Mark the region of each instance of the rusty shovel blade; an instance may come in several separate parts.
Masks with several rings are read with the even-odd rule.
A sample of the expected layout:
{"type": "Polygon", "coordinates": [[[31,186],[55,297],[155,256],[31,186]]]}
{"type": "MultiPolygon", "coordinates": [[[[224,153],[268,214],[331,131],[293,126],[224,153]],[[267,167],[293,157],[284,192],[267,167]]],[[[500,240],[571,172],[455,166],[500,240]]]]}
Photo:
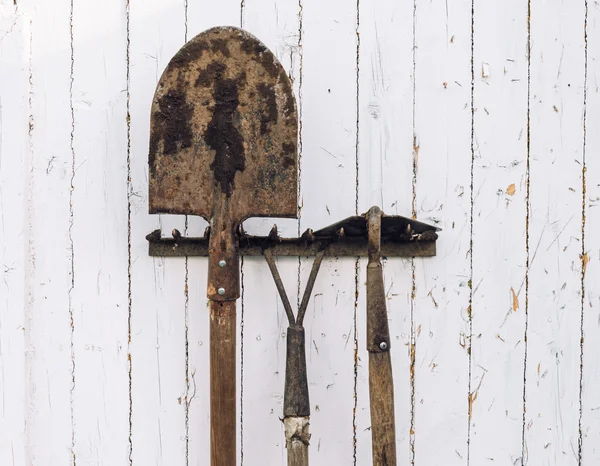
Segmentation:
{"type": "Polygon", "coordinates": [[[213,217],[215,198],[221,196],[227,198],[230,215],[237,223],[250,216],[296,217],[297,212],[297,111],[291,83],[285,71],[272,52],[257,39],[245,31],[231,27],[217,27],[200,34],[190,41],[173,57],[158,83],[152,106],[149,160],[149,199],[150,213],[165,213],[199,215],[209,220],[213,217]]]}

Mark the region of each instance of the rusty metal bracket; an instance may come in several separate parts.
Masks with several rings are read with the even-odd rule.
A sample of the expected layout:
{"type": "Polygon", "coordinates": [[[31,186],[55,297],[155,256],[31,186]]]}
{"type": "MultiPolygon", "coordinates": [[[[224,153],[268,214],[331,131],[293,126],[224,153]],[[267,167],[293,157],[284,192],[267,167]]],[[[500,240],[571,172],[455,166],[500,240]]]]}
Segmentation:
{"type": "MultiPolygon", "coordinates": [[[[269,249],[274,256],[316,256],[319,251],[323,250],[326,257],[368,257],[368,223],[365,216],[353,216],[316,231],[309,229],[298,238],[282,238],[278,236],[276,227],[265,237],[248,235],[240,228],[238,233],[239,241],[239,253],[243,256],[262,256],[265,249],[269,249]]],[[[381,215],[381,242],[380,253],[381,257],[430,257],[436,255],[436,244],[439,228],[406,217],[381,215]]],[[[161,230],[155,230],[146,237],[149,243],[149,256],[161,257],[209,256],[209,248],[210,228],[207,228],[203,237],[183,237],[177,230],[173,230],[171,237],[163,237],[161,230]]]]}

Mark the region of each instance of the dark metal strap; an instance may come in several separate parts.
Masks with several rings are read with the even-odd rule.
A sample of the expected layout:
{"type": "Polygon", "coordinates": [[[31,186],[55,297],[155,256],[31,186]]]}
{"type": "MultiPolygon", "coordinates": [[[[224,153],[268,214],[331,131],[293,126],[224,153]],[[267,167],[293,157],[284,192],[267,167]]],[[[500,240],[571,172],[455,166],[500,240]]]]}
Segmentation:
{"type": "Polygon", "coordinates": [[[299,310],[297,320],[297,325],[301,327],[303,323],[304,318],[310,297],[316,280],[325,251],[321,249],[317,254],[314,261],[305,290],[301,304],[299,310]]]}
{"type": "Polygon", "coordinates": [[[275,283],[283,304],[290,326],[292,326],[295,324],[295,320],[292,309],[279,273],[272,253],[269,249],[264,249],[263,254],[268,264],[275,283]]]}
{"type": "Polygon", "coordinates": [[[303,321],[310,298],[325,252],[324,250],[320,250],[316,255],[300,306],[297,318],[294,318],[293,312],[282,281],[280,276],[271,249],[264,249],[263,254],[268,264],[284,307],[290,326],[294,326],[302,327],[303,321]]]}

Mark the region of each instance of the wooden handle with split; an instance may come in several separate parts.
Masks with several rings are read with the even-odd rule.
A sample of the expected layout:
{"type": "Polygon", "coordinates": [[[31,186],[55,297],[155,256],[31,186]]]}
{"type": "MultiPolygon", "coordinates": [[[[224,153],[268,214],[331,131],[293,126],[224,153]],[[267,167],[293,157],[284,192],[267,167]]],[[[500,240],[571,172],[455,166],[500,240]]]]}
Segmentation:
{"type": "Polygon", "coordinates": [[[211,446],[211,466],[235,466],[236,462],[236,324],[236,301],[228,301],[222,302],[210,301],[210,364],[211,446]]]}
{"type": "Polygon", "coordinates": [[[396,466],[395,421],[393,379],[390,352],[391,343],[387,318],[386,301],[383,276],[383,269],[380,257],[381,241],[381,218],[383,214],[378,207],[372,207],[366,215],[368,222],[368,244],[369,260],[367,268],[367,349],[369,353],[369,383],[373,466],[396,466]]]}

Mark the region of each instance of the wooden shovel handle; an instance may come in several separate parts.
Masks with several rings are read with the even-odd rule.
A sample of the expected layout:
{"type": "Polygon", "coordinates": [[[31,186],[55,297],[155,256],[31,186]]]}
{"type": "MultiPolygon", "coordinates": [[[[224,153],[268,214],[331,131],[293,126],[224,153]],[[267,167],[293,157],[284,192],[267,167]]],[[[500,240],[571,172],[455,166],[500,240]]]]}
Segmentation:
{"type": "Polygon", "coordinates": [[[210,301],[210,404],[211,436],[211,466],[235,466],[236,462],[236,331],[236,301],[228,301],[222,302],[210,301]]]}

